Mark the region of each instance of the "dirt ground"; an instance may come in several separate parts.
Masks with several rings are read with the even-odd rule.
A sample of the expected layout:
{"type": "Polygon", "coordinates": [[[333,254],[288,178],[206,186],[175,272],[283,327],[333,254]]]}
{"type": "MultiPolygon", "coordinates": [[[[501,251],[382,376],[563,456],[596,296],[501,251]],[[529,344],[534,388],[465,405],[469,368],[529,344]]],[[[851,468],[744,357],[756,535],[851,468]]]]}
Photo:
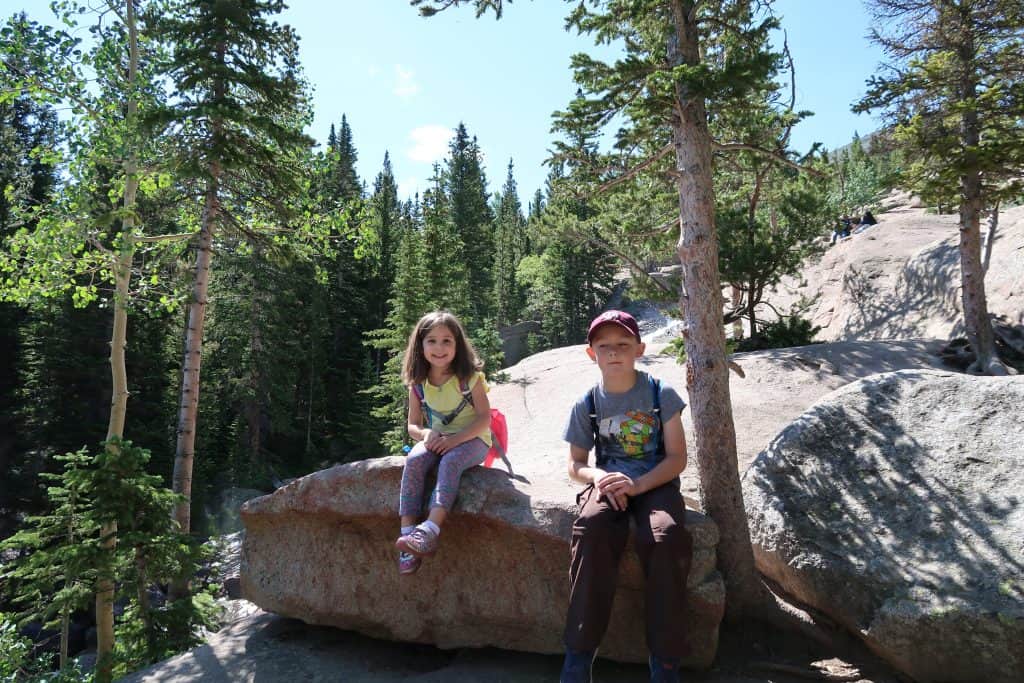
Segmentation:
{"type": "MultiPolygon", "coordinates": [[[[475,683],[483,681],[498,683],[547,683],[557,680],[562,656],[489,649],[441,650],[428,645],[406,644],[377,640],[352,632],[325,627],[309,626],[300,621],[260,612],[236,622],[212,637],[207,644],[120,680],[130,683],[239,682],[278,683],[354,681],[372,683],[475,683]]],[[[842,675],[852,671],[841,658],[826,658],[802,645],[794,636],[759,629],[742,634],[725,628],[716,666],[708,672],[685,672],[680,681],[691,683],[804,683],[815,680],[841,680],[868,683],[894,683],[900,679],[874,662],[864,666],[859,675],[842,675]],[[822,662],[833,678],[813,674],[812,662],[822,662]],[[798,676],[783,670],[786,666],[806,673],[798,676]]],[[[647,667],[598,659],[594,671],[594,680],[603,683],[629,683],[648,680],[647,667]]]]}

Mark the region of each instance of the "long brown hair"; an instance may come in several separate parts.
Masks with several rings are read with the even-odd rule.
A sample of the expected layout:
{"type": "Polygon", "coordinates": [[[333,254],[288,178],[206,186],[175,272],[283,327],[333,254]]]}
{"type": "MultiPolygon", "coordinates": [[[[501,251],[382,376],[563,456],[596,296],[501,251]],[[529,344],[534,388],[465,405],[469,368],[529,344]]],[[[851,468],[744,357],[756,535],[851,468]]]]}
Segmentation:
{"type": "Polygon", "coordinates": [[[423,353],[423,340],[432,329],[438,326],[445,326],[452,334],[455,341],[455,356],[452,362],[452,370],[459,379],[468,381],[476,372],[482,369],[483,364],[458,318],[450,312],[441,310],[426,314],[419,320],[409,338],[404,356],[402,370],[402,380],[406,385],[421,384],[426,381],[430,366],[423,353]]]}

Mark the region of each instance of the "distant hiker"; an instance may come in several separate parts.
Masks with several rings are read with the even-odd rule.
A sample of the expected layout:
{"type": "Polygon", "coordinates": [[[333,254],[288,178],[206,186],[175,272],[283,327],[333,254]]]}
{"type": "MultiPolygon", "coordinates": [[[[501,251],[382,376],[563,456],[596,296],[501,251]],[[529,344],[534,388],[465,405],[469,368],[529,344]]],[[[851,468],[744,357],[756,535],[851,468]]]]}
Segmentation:
{"type": "Polygon", "coordinates": [[[833,228],[830,244],[834,246],[839,239],[849,237],[851,233],[851,220],[849,217],[843,216],[838,221],[833,228]]]}
{"type": "Polygon", "coordinates": [[[866,210],[861,218],[859,224],[854,226],[853,235],[862,232],[872,226],[877,224],[877,221],[870,210],[866,210]]]}
{"type": "Polygon", "coordinates": [[[569,445],[569,476],[587,487],[576,497],[580,512],[573,526],[570,554],[570,595],[564,638],[566,653],[560,683],[591,682],[591,666],[607,627],[617,582],[619,561],[627,540],[631,517],[635,524],[635,545],[645,574],[645,617],[651,681],[678,681],[680,661],[687,651],[686,585],[692,557],[692,540],[684,525],[685,507],[680,491],[679,474],[685,469],[687,457],[680,410],[686,405],[676,391],[634,367],[645,350],[635,318],[621,311],[607,311],[593,320],[589,326],[587,355],[598,365],[602,379],[574,404],[563,434],[569,445]],[[595,465],[588,464],[591,447],[595,452],[595,465]]]}
{"type": "Polygon", "coordinates": [[[481,370],[482,364],[461,323],[454,315],[445,311],[437,311],[422,316],[408,340],[403,364],[402,377],[409,390],[408,433],[416,443],[408,454],[402,476],[399,506],[401,533],[395,544],[399,552],[399,570],[401,574],[413,574],[419,569],[423,558],[436,552],[441,527],[455,500],[461,475],[468,468],[482,463],[491,446],[489,388],[481,370]],[[428,519],[417,525],[423,502],[426,474],[437,466],[437,482],[430,498],[428,519]]]}

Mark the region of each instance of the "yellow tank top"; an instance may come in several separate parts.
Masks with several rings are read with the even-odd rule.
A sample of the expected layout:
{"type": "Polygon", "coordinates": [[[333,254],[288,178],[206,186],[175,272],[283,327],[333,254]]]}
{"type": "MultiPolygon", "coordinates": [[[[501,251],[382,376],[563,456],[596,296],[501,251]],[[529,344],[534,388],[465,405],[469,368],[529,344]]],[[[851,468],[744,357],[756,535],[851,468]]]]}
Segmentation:
{"type": "MultiPolygon", "coordinates": [[[[459,386],[459,380],[457,376],[453,376],[439,387],[433,385],[428,381],[423,382],[424,399],[431,410],[431,423],[428,427],[446,434],[458,433],[470,425],[477,418],[473,405],[467,404],[447,426],[442,423],[442,415],[446,415],[457,408],[463,399],[459,386]]],[[[478,371],[467,383],[471,391],[477,382],[481,382],[485,391],[489,393],[489,387],[483,373],[478,371]]],[[[492,445],[490,430],[486,429],[479,436],[488,446],[492,445]]]]}

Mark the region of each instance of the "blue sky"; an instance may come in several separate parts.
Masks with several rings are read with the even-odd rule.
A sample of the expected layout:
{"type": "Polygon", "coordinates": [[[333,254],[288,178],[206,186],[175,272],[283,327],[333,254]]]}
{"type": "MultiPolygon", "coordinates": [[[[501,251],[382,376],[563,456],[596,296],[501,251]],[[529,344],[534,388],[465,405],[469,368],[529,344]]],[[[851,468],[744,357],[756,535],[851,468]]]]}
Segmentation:
{"type": "MultiPolygon", "coordinates": [[[[469,6],[444,12],[430,19],[421,18],[406,0],[292,0],[281,21],[293,25],[301,37],[301,61],[313,93],[314,123],[308,132],[323,144],[330,126],[346,114],[359,156],[357,171],[370,187],[388,150],[403,197],[425,188],[434,163],[443,160],[454,127],[462,120],[481,145],[491,192],[501,189],[509,159],[513,158],[520,197],[525,205],[548,174],[543,162],[551,146],[551,113],[566,106],[576,89],[569,68],[570,55],[583,51],[613,59],[615,51],[608,47],[594,48],[591,38],[564,31],[563,18],[571,4],[557,0],[520,0],[509,6],[501,22],[489,16],[477,20],[469,6]]],[[[793,146],[803,152],[816,140],[833,149],[848,142],[855,130],[863,134],[875,129],[871,117],[849,113],[850,103],[863,93],[865,79],[874,71],[879,60],[878,50],[865,39],[869,22],[860,0],[776,0],[774,6],[787,32],[797,71],[797,107],[817,113],[794,130],[793,146]]],[[[0,0],[0,19],[24,8],[32,18],[52,21],[47,0],[0,0]]]]}
{"type": "MultiPolygon", "coordinates": [[[[433,162],[443,159],[453,128],[462,120],[482,146],[491,191],[500,190],[509,158],[513,158],[520,197],[525,204],[547,175],[543,162],[551,145],[551,112],[566,105],[576,90],[569,67],[571,53],[594,50],[591,38],[564,31],[562,23],[570,4],[551,0],[513,3],[499,22],[489,15],[477,20],[469,6],[424,19],[404,0],[343,1],[293,0],[282,20],[293,25],[302,38],[301,51],[306,77],[313,86],[316,118],[310,135],[324,142],[330,125],[347,116],[359,155],[358,172],[369,185],[380,169],[385,149],[389,151],[402,196],[426,187],[433,162]]],[[[878,52],[865,38],[869,20],[859,0],[776,0],[776,11],[783,19],[797,71],[797,107],[817,112],[793,132],[795,148],[805,152],[815,140],[832,149],[847,143],[856,129],[863,135],[875,127],[870,117],[850,114],[849,104],[864,91],[864,82],[878,64],[878,52]]],[[[612,56],[615,52],[605,46],[598,55],[612,56]]]]}

